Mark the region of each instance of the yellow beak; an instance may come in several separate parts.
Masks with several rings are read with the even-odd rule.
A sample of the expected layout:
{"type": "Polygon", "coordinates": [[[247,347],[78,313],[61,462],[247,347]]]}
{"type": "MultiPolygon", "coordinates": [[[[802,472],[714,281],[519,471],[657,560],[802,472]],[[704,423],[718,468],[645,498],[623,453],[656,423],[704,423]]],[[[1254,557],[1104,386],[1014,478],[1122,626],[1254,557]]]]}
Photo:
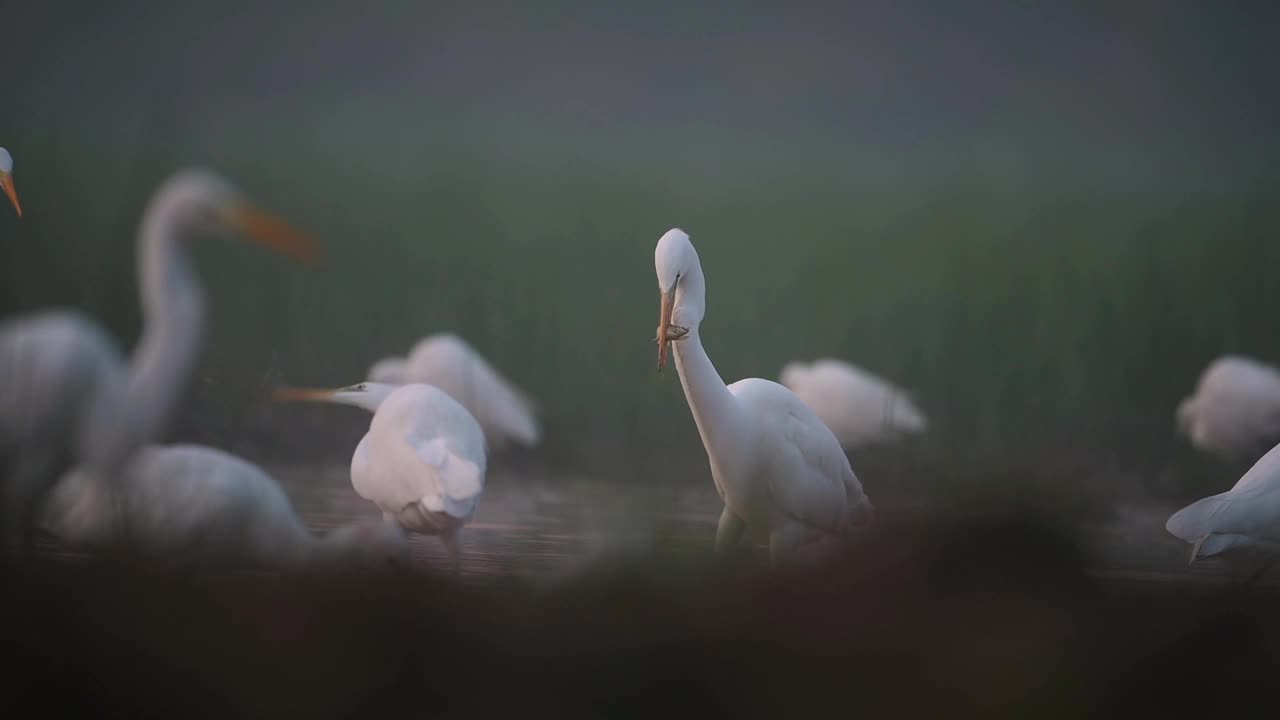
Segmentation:
{"type": "Polygon", "coordinates": [[[259,209],[245,205],[231,207],[226,213],[225,218],[229,225],[257,243],[299,262],[310,265],[314,263],[318,254],[318,245],[306,234],[296,229],[285,222],[259,209]]]}
{"type": "Polygon", "coordinates": [[[22,210],[13,180],[11,174],[6,172],[0,172],[0,186],[8,197],[15,208],[18,216],[22,217],[22,210]]]}

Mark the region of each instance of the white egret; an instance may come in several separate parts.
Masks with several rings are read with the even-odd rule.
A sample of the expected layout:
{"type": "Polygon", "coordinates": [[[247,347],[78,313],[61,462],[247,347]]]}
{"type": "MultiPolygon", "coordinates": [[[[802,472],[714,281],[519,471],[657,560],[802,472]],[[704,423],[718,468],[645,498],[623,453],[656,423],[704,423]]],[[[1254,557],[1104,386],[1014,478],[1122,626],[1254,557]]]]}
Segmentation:
{"type": "Polygon", "coordinates": [[[513,443],[532,448],[539,442],[540,432],[535,403],[503,376],[470,345],[456,335],[443,332],[422,338],[412,349],[407,358],[388,357],[371,366],[367,380],[391,384],[422,383],[434,386],[447,393],[469,411],[483,429],[490,449],[500,450],[513,443]]]}
{"type": "Polygon", "coordinates": [[[1280,440],[1280,369],[1246,357],[1227,355],[1214,360],[1201,374],[1195,392],[1180,403],[1176,411],[1176,418],[1179,428],[1198,449],[1231,459],[1252,459],[1280,440]]]}
{"type": "Polygon", "coordinates": [[[0,187],[13,205],[19,217],[22,217],[22,209],[18,197],[12,174],[13,172],[13,159],[9,152],[0,146],[0,187]]]}
{"type": "Polygon", "coordinates": [[[242,202],[231,186],[207,171],[191,170],[177,174],[157,189],[147,207],[139,233],[137,251],[144,320],[144,333],[132,358],[130,378],[121,378],[120,355],[113,342],[92,320],[70,310],[46,311],[9,320],[0,328],[0,449],[6,454],[6,522],[10,540],[18,540],[36,518],[44,494],[73,457],[92,462],[106,475],[133,451],[157,435],[189,369],[201,333],[204,298],[181,243],[192,233],[206,234],[224,228],[241,230],[247,237],[300,260],[308,260],[313,252],[310,242],[268,216],[242,202]],[[99,416],[91,422],[87,416],[93,407],[99,416]],[[95,428],[87,433],[86,421],[95,428]]]}
{"type": "Polygon", "coordinates": [[[483,431],[471,414],[448,394],[427,384],[393,385],[365,382],[339,389],[278,388],[274,396],[280,400],[320,401],[356,406],[374,414],[368,432],[357,445],[351,461],[351,481],[357,493],[381,509],[386,519],[411,532],[440,536],[449,555],[453,572],[459,572],[461,529],[473,516],[484,488],[486,465],[486,449],[483,431]]]}
{"type": "Polygon", "coordinates": [[[903,390],[866,370],[837,359],[826,358],[809,363],[789,362],[780,372],[780,381],[816,413],[831,430],[846,450],[895,441],[903,436],[923,433],[927,426],[926,418],[903,390]]]}
{"type": "Polygon", "coordinates": [[[132,454],[107,482],[87,469],[75,469],[57,485],[50,499],[50,529],[61,537],[71,537],[76,545],[97,549],[122,547],[145,558],[168,562],[198,559],[202,567],[214,565],[282,570],[294,570],[320,566],[367,570],[409,566],[409,550],[402,532],[381,522],[354,523],[317,538],[305,526],[277,482],[256,465],[223,451],[196,445],[147,446],[132,454]]]}
{"type": "Polygon", "coordinates": [[[715,487],[725,503],[716,534],[717,552],[736,544],[743,535],[768,540],[772,560],[776,561],[794,548],[825,537],[840,535],[873,516],[872,506],[834,435],[810,408],[784,386],[759,378],[746,378],[726,387],[703,347],[699,329],[705,313],[705,281],[698,255],[686,232],[673,228],[658,240],[654,263],[662,300],[658,330],[659,370],[665,365],[668,343],[674,342],[675,363],[689,405],[709,459],[715,487]]]}
{"type": "MultiPolygon", "coordinates": [[[[90,548],[126,546],[157,554],[239,557],[257,550],[268,554],[258,559],[270,565],[295,556],[293,545],[259,541],[252,537],[228,540],[239,531],[262,533],[261,527],[275,522],[282,537],[296,531],[297,519],[291,508],[281,510],[282,493],[272,479],[244,461],[214,450],[192,446],[164,448],[147,447],[161,432],[190,371],[199,345],[204,319],[204,295],[188,259],[185,243],[195,237],[238,229],[250,238],[302,261],[315,255],[311,241],[272,217],[248,206],[228,183],[206,170],[188,170],[171,177],[154,194],[146,210],[139,235],[138,256],[144,330],[123,377],[117,374],[96,391],[80,434],[77,466],[54,487],[44,514],[45,524],[68,544],[90,548]]],[[[66,377],[55,389],[64,393],[76,385],[77,377],[66,377]]],[[[92,363],[67,363],[73,370],[92,363]]]]}
{"type": "Polygon", "coordinates": [[[1276,446],[1255,463],[1229,491],[1202,499],[1173,514],[1166,523],[1167,531],[1192,545],[1191,562],[1210,557],[1221,557],[1229,562],[1240,563],[1263,560],[1260,575],[1280,554],[1280,446],[1276,446]]]}

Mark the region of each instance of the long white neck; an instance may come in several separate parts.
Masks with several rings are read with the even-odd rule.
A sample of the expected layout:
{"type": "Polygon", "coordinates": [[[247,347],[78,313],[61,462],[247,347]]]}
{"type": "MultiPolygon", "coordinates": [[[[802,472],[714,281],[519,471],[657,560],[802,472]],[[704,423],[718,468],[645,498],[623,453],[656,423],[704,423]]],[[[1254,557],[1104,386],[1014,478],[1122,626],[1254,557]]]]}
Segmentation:
{"type": "Polygon", "coordinates": [[[701,343],[699,326],[705,305],[705,284],[701,270],[697,268],[681,281],[677,289],[676,308],[687,309],[687,313],[678,313],[689,321],[688,333],[683,339],[673,342],[673,353],[683,389],[705,448],[713,462],[719,464],[719,458],[732,457],[729,453],[742,431],[741,410],[718,373],[701,343]]]}
{"type": "Polygon", "coordinates": [[[141,338],[130,358],[126,377],[99,397],[86,436],[81,462],[94,471],[107,475],[114,473],[139,448],[158,439],[191,371],[202,334],[204,315],[203,291],[190,263],[177,227],[173,212],[160,205],[149,209],[140,231],[138,251],[140,289],[144,327],[141,338]]]}

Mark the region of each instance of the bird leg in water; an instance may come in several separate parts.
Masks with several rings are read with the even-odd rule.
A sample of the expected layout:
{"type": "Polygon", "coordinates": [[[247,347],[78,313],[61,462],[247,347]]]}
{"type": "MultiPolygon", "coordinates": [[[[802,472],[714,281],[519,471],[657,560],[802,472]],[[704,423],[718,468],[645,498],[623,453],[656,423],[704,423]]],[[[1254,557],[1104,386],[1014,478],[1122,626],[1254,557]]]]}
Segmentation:
{"type": "Polygon", "coordinates": [[[726,506],[723,510],[717,528],[714,547],[716,554],[725,554],[739,543],[745,529],[745,522],[726,506]]]}

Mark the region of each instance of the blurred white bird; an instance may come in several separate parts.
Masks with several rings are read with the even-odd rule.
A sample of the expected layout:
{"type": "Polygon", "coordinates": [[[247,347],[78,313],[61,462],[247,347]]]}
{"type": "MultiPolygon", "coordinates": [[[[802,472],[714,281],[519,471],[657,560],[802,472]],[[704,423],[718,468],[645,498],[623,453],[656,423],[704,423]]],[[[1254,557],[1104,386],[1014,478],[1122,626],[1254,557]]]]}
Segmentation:
{"type": "Polygon", "coordinates": [[[21,551],[38,517],[37,511],[55,480],[75,463],[80,426],[97,391],[113,382],[121,369],[117,348],[95,323],[72,311],[52,310],[16,317],[0,323],[0,473],[3,477],[4,539],[7,551],[21,551]]]}
{"type": "Polygon", "coordinates": [[[831,430],[847,451],[870,445],[895,441],[904,436],[923,433],[928,426],[925,417],[903,390],[870,372],[837,359],[827,358],[808,363],[790,362],[781,370],[780,381],[816,413],[831,430]]]}
{"type": "Polygon", "coordinates": [[[204,568],[218,567],[296,570],[316,567],[369,570],[409,567],[409,548],[401,531],[382,522],[358,522],[317,538],[306,528],[278,483],[259,467],[224,451],[196,445],[148,446],[133,454],[107,483],[87,469],[74,470],[58,484],[51,498],[51,531],[62,537],[71,537],[78,546],[96,549],[123,547],[153,561],[185,563],[194,559],[204,568]]]}
{"type": "Polygon", "coordinates": [[[14,183],[12,174],[13,170],[13,159],[9,152],[0,146],[0,187],[7,196],[14,207],[19,217],[22,217],[22,210],[14,183]]]}
{"type": "Polygon", "coordinates": [[[386,357],[375,362],[370,368],[365,378],[371,382],[393,385],[401,385],[406,383],[405,373],[407,365],[407,359],[400,357],[386,357]]]}
{"type": "Polygon", "coordinates": [[[481,427],[463,406],[437,388],[423,384],[394,385],[365,382],[339,389],[279,388],[274,397],[284,401],[317,401],[351,405],[373,413],[369,431],[356,446],[351,463],[351,481],[357,493],[381,509],[386,519],[411,532],[440,536],[449,555],[453,573],[460,571],[461,528],[472,518],[484,488],[486,465],[485,439],[481,427]]]}
{"type": "Polygon", "coordinates": [[[1216,359],[1202,372],[1194,394],[1182,401],[1175,412],[1178,427],[1198,449],[1231,459],[1252,459],[1280,440],[1280,370],[1250,358],[1228,355],[1216,359]]]}
{"type": "Polygon", "coordinates": [[[690,408],[708,455],[715,486],[725,504],[716,533],[716,547],[719,552],[737,543],[744,534],[760,539],[767,538],[774,562],[795,548],[824,537],[840,535],[871,518],[874,510],[835,436],[810,408],[783,385],[757,378],[744,379],[726,387],[702,346],[699,330],[705,311],[705,281],[698,255],[687,234],[674,228],[659,238],[655,253],[655,267],[662,299],[658,331],[659,369],[664,368],[668,343],[674,342],[675,363],[690,408]]]}
{"type": "MultiPolygon", "coordinates": [[[[77,466],[55,486],[44,512],[45,525],[68,544],[88,549],[125,548],[178,558],[243,558],[256,553],[261,564],[293,564],[299,545],[278,540],[296,535],[300,523],[277,485],[259,469],[225,453],[195,446],[147,447],[160,435],[194,362],[204,323],[204,295],[186,254],[186,241],[231,229],[298,259],[308,261],[316,251],[310,240],[275,219],[247,206],[228,183],[208,171],[188,170],[171,177],[154,194],[145,213],[139,237],[138,256],[144,327],[142,338],[130,358],[127,376],[110,373],[90,404],[80,436],[77,466]],[[275,536],[261,528],[276,524],[275,536]]],[[[52,386],[55,396],[83,383],[74,373],[52,386]]],[[[85,361],[66,364],[70,372],[96,364],[85,361]]],[[[341,537],[366,537],[368,532],[353,531],[341,537]]],[[[50,331],[33,335],[42,338],[58,338],[50,331]]],[[[30,352],[41,344],[28,342],[23,346],[30,352]]],[[[398,551],[383,548],[377,553],[393,555],[398,551]]],[[[96,347],[87,339],[76,347],[96,347]]],[[[32,400],[33,411],[42,403],[32,400]]]]}
{"type": "Polygon", "coordinates": [[[1252,564],[1261,559],[1260,576],[1280,554],[1280,446],[1276,446],[1264,455],[1229,491],[1200,500],[1172,515],[1166,523],[1167,531],[1192,545],[1191,562],[1210,557],[1220,557],[1235,564],[1252,564]]]}
{"type": "Polygon", "coordinates": [[[469,411],[483,429],[490,448],[497,452],[513,443],[531,448],[539,443],[540,431],[534,402],[505,378],[465,341],[453,334],[440,333],[425,337],[414,346],[407,358],[390,357],[381,359],[370,368],[367,379],[373,382],[392,384],[421,383],[431,385],[447,393],[469,411]]]}

